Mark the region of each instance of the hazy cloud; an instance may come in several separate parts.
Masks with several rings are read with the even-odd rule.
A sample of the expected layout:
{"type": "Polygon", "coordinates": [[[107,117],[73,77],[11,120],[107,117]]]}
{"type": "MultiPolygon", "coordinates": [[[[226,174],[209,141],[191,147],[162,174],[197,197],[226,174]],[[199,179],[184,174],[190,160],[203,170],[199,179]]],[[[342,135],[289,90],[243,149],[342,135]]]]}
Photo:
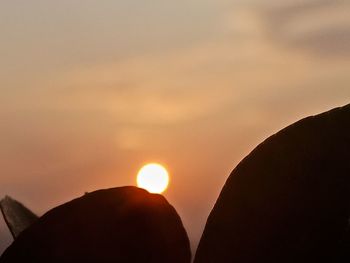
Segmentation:
{"type": "Polygon", "coordinates": [[[292,48],[298,48],[307,50],[318,55],[333,56],[350,56],[350,18],[349,14],[350,10],[350,3],[346,1],[319,1],[301,2],[297,1],[283,5],[269,7],[268,6],[263,9],[265,19],[271,35],[274,40],[292,48]]]}

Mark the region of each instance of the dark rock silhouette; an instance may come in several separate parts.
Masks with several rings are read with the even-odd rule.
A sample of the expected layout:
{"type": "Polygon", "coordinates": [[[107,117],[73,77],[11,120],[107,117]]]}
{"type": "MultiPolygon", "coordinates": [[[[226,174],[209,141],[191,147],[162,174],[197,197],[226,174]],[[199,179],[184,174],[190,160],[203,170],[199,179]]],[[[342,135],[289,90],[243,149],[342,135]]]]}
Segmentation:
{"type": "Polygon", "coordinates": [[[34,223],[38,218],[33,212],[28,209],[22,204],[8,196],[7,196],[0,201],[0,209],[7,225],[13,237],[15,238],[25,229],[34,223]]]}
{"type": "Polygon", "coordinates": [[[255,149],[232,171],[209,217],[195,257],[195,263],[208,263],[233,262],[237,263],[286,262],[350,262],[350,229],[349,225],[350,207],[350,105],[304,119],[290,126],[269,138],[255,149]]]}
{"type": "Polygon", "coordinates": [[[134,187],[121,187],[105,190],[101,190],[87,194],[70,202],[53,209],[40,218],[32,225],[21,233],[9,248],[5,251],[0,259],[0,263],[21,262],[34,262],[38,263],[45,262],[55,263],[74,262],[97,262],[101,263],[108,262],[139,262],[162,263],[166,262],[175,263],[189,263],[191,256],[188,238],[180,218],[173,207],[169,204],[163,196],[149,193],[144,190],[134,187]]]}

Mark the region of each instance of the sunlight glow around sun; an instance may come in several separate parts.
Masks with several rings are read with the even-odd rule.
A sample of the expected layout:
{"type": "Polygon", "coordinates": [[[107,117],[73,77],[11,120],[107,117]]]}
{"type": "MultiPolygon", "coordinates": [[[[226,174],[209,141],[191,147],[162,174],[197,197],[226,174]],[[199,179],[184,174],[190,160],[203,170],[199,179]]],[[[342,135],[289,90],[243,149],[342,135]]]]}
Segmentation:
{"type": "Polygon", "coordinates": [[[157,193],[159,194],[165,191],[168,186],[169,182],[169,175],[167,171],[162,165],[155,163],[151,163],[142,167],[139,171],[137,175],[137,186],[141,188],[145,189],[151,193],[157,193]]]}

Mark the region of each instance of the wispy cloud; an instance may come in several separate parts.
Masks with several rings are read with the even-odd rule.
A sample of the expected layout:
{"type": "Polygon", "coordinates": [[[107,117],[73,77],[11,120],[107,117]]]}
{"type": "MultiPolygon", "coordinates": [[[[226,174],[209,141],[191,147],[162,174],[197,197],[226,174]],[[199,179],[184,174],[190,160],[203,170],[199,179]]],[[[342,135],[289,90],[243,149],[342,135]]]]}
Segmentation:
{"type": "Polygon", "coordinates": [[[305,49],[318,55],[333,56],[350,56],[350,19],[349,15],[350,9],[350,4],[345,1],[326,1],[297,2],[277,6],[265,7],[265,20],[267,21],[270,32],[275,41],[279,41],[285,45],[296,48],[305,49]]]}

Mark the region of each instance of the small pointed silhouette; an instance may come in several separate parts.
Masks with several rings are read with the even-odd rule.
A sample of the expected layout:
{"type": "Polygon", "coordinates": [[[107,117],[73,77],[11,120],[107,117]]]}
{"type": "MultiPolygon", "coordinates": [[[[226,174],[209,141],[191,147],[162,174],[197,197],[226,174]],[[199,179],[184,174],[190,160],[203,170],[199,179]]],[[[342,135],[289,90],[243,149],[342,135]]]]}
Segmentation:
{"type": "Polygon", "coordinates": [[[5,221],[13,237],[13,238],[17,238],[20,233],[35,222],[38,218],[34,213],[24,206],[24,205],[8,196],[5,196],[0,202],[0,208],[5,221]]]}

